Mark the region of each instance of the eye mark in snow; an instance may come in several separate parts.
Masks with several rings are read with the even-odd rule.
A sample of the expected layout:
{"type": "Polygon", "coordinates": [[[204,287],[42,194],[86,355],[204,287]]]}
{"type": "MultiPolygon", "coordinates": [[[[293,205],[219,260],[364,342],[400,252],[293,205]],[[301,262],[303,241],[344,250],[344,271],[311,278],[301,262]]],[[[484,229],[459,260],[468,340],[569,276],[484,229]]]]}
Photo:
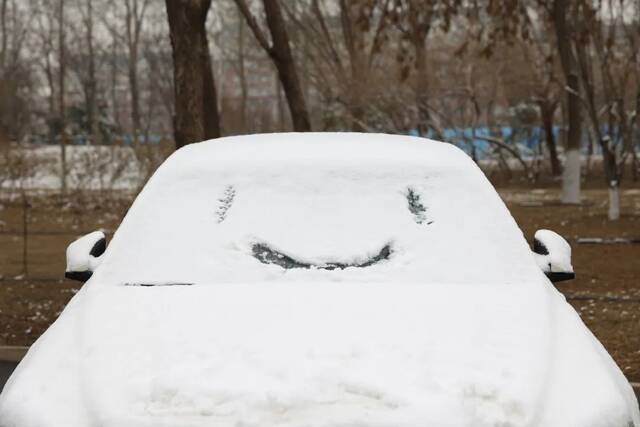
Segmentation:
{"type": "Polygon", "coordinates": [[[224,193],[224,196],[218,200],[220,204],[216,212],[216,216],[218,217],[218,223],[223,222],[226,218],[227,213],[231,206],[233,202],[235,195],[235,190],[233,186],[227,186],[224,193]]]}
{"type": "MultiPolygon", "coordinates": [[[[423,204],[420,196],[413,188],[409,187],[407,190],[406,196],[410,212],[414,215],[414,219],[417,224],[421,224],[426,221],[426,208],[423,204]]],[[[433,220],[426,223],[428,225],[433,223],[433,220]]]]}
{"type": "Polygon", "coordinates": [[[364,261],[351,263],[345,262],[329,262],[321,264],[313,264],[297,260],[274,249],[263,243],[257,243],[252,246],[253,256],[261,262],[265,264],[274,264],[286,269],[291,269],[298,268],[309,269],[314,268],[327,270],[344,269],[350,267],[357,267],[359,268],[368,267],[388,259],[392,253],[390,245],[386,245],[374,256],[370,257],[364,261]]]}

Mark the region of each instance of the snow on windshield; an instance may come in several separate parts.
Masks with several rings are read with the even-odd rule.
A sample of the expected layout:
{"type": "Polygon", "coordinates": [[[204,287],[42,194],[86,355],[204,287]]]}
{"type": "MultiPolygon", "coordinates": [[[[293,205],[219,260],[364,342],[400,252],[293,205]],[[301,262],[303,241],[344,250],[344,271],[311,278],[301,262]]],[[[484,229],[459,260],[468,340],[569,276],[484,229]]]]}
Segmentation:
{"type": "Polygon", "coordinates": [[[476,165],[463,153],[451,145],[417,138],[366,134],[277,134],[224,138],[185,147],[172,155],[151,179],[130,210],[108,249],[104,262],[96,274],[97,280],[110,283],[211,283],[298,280],[488,283],[521,281],[537,271],[524,238],[498,196],[476,165]]]}

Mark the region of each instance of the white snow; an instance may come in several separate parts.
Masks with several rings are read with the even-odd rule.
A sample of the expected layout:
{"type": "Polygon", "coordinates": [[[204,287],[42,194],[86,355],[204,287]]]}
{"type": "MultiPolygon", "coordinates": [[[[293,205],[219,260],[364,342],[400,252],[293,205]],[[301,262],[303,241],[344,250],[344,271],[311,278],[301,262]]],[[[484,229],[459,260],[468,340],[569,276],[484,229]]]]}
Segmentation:
{"type": "MultiPolygon", "coordinates": [[[[138,156],[132,146],[103,146],[69,145],[65,147],[67,162],[67,188],[72,191],[77,190],[135,190],[145,181],[145,169],[153,156],[146,156],[149,151],[144,151],[145,156],[138,156]]],[[[56,145],[21,145],[11,149],[10,157],[24,164],[19,175],[15,176],[10,168],[5,171],[0,171],[0,188],[8,190],[16,190],[22,188],[28,190],[59,190],[61,186],[61,147],[56,145]]],[[[160,152],[160,147],[156,147],[150,152],[157,157],[160,152]]]]}
{"type": "Polygon", "coordinates": [[[236,137],[187,147],[174,154],[155,174],[137,199],[108,248],[103,267],[96,272],[102,284],[167,281],[198,283],[333,280],[368,282],[412,282],[416,281],[450,283],[516,283],[526,280],[536,280],[536,268],[520,231],[506,208],[485,177],[468,156],[451,145],[407,137],[394,137],[370,134],[345,137],[339,134],[284,135],[276,134],[256,137],[236,137]],[[315,264],[330,262],[355,262],[378,252],[388,243],[393,253],[389,260],[368,268],[331,271],[285,270],[277,266],[262,264],[251,255],[251,245],[261,242],[295,259],[315,264]],[[410,187],[418,194],[425,209],[425,220],[419,225],[406,199],[410,187]],[[224,201],[229,187],[235,192],[228,207],[224,201]],[[219,220],[222,207],[225,219],[219,220]]]}
{"type": "Polygon", "coordinates": [[[539,269],[523,236],[491,186],[467,156],[449,145],[406,137],[341,134],[279,134],[222,139],[181,149],[162,166],[135,202],[107,250],[102,264],[49,330],[34,345],[0,395],[0,427],[292,426],[640,426],[640,417],[631,388],[613,361],[539,269]],[[390,258],[365,268],[288,270],[254,259],[250,245],[258,241],[293,259],[317,265],[365,261],[387,244],[393,249],[390,258]],[[407,188],[417,192],[425,211],[408,209],[407,188]],[[146,287],[122,285],[138,283],[166,285],[146,287]]]}
{"type": "Polygon", "coordinates": [[[571,262],[571,248],[568,242],[560,235],[550,230],[542,229],[535,232],[534,238],[540,242],[546,247],[548,254],[534,254],[537,263],[542,271],[547,272],[557,272],[570,273],[574,272],[571,262]]]}
{"type": "Polygon", "coordinates": [[[75,272],[94,271],[100,264],[103,255],[96,257],[90,254],[93,247],[96,243],[102,239],[105,239],[105,234],[101,231],[94,231],[77,239],[68,246],[66,252],[66,259],[67,263],[66,270],[68,272],[75,272]]]}

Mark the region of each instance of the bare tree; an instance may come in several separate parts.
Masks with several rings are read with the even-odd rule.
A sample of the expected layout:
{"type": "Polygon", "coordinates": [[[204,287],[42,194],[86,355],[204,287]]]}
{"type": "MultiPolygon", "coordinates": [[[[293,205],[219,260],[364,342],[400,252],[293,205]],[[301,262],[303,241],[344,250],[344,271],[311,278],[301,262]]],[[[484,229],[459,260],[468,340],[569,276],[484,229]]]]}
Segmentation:
{"type": "Polygon", "coordinates": [[[98,127],[98,123],[97,92],[96,65],[94,41],[94,25],[93,0],[86,0],[86,8],[83,21],[84,21],[86,36],[87,60],[86,99],[87,97],[87,116],[91,138],[93,143],[100,143],[100,137],[98,127]]]}
{"type": "MultiPolygon", "coordinates": [[[[94,0],[76,0],[75,7],[70,9],[70,14],[79,15],[81,19],[71,22],[67,24],[69,39],[67,43],[67,53],[66,58],[72,92],[74,84],[73,77],[76,76],[84,97],[84,113],[87,119],[75,124],[87,137],[87,141],[94,143],[101,143],[98,122],[99,117],[98,102],[98,81],[96,73],[96,48],[94,17],[94,0]]],[[[71,100],[72,104],[79,104],[78,100],[71,100]]],[[[71,129],[72,132],[77,132],[77,129],[71,129]]]]}
{"type": "Polygon", "coordinates": [[[620,199],[619,186],[622,179],[626,159],[634,151],[633,130],[640,103],[640,84],[638,80],[636,38],[618,37],[626,24],[624,16],[609,4],[608,12],[589,2],[583,2],[580,9],[581,38],[575,42],[583,96],[581,100],[585,107],[593,139],[598,142],[602,152],[604,172],[609,193],[609,206],[608,215],[610,220],[617,220],[620,216],[620,199]],[[630,90],[635,83],[635,91],[630,90]],[[599,77],[600,85],[595,81],[599,77]],[[627,96],[628,90],[633,96],[627,96]]]}
{"type": "MultiPolygon", "coordinates": [[[[530,31],[528,39],[520,38],[523,53],[528,62],[534,65],[530,69],[533,82],[531,89],[533,93],[532,100],[538,107],[545,143],[549,156],[549,163],[552,176],[557,177],[562,174],[562,166],[558,157],[556,138],[554,132],[554,117],[560,103],[558,93],[558,80],[556,74],[556,67],[554,52],[556,48],[554,41],[548,34],[552,33],[552,23],[545,20],[536,20],[531,18],[529,11],[525,9],[524,16],[529,24],[530,31]]],[[[561,85],[562,93],[564,89],[561,85]]]]}
{"type": "MultiPolygon", "coordinates": [[[[162,37],[166,40],[166,34],[156,34],[149,40],[145,42],[143,50],[144,56],[149,67],[150,75],[154,76],[149,80],[149,97],[150,102],[157,102],[159,101],[165,113],[158,125],[163,130],[167,128],[170,134],[174,134],[172,120],[164,121],[165,118],[173,118],[175,114],[173,71],[171,52],[165,49],[162,37]]],[[[145,128],[151,127],[150,121],[145,128]]]]}
{"type": "Polygon", "coordinates": [[[133,135],[134,143],[138,143],[141,130],[140,91],[139,75],[138,70],[140,63],[140,50],[141,38],[147,12],[150,4],[150,0],[125,0],[121,2],[114,0],[110,0],[110,8],[112,13],[103,15],[103,23],[117,42],[116,46],[124,45],[127,52],[127,77],[129,85],[129,96],[131,115],[131,130],[133,135]],[[116,18],[121,18],[125,27],[121,27],[121,21],[116,18]],[[124,4],[124,10],[121,10],[121,4],[124,4]]]}
{"type": "MultiPolygon", "coordinates": [[[[374,89],[379,87],[376,80],[382,74],[376,74],[378,64],[389,58],[383,58],[383,48],[388,40],[392,7],[392,0],[361,0],[329,2],[322,0],[311,0],[307,13],[298,14],[288,11],[289,15],[303,35],[309,51],[306,57],[310,65],[311,70],[308,74],[323,99],[336,105],[328,105],[323,108],[333,110],[340,109],[349,127],[356,131],[363,131],[371,128],[366,114],[376,116],[379,109],[373,105],[374,98],[379,94],[374,89]]],[[[394,65],[386,64],[385,79],[393,77],[394,65]]],[[[389,100],[380,98],[382,104],[389,100]]]]}
{"type": "MultiPolygon", "coordinates": [[[[429,0],[425,1],[415,0],[394,0],[394,22],[401,33],[403,39],[409,43],[413,51],[413,85],[417,114],[417,130],[420,135],[426,135],[431,129],[438,138],[442,138],[438,126],[434,126],[430,111],[429,100],[429,85],[427,47],[427,39],[432,29],[439,23],[444,30],[448,30],[452,16],[456,13],[457,5],[455,1],[439,1],[429,0]]],[[[403,51],[398,60],[403,61],[405,56],[403,51]]],[[[403,72],[409,75],[409,70],[403,72]]]]}
{"type": "Polygon", "coordinates": [[[568,118],[568,130],[567,134],[562,192],[562,201],[566,203],[580,203],[581,169],[581,160],[580,151],[582,131],[582,122],[578,65],[572,44],[575,32],[575,11],[568,0],[553,0],[551,12],[555,30],[557,46],[565,81],[566,103],[568,118]]]}
{"type": "Polygon", "coordinates": [[[275,66],[286,97],[295,131],[304,132],[311,130],[311,124],[307,107],[302,89],[298,72],[291,49],[289,36],[279,0],[262,0],[266,19],[266,23],[271,37],[270,41],[255,17],[251,12],[246,0],[234,0],[239,9],[245,18],[255,37],[260,45],[272,60],[275,66]]]}
{"type": "Polygon", "coordinates": [[[8,44],[8,35],[9,29],[7,25],[7,18],[8,0],[3,0],[0,4],[0,35],[2,38],[0,49],[0,66],[3,71],[6,63],[7,50],[8,44]]]}
{"type": "Polygon", "coordinates": [[[134,141],[138,142],[141,124],[140,105],[140,95],[138,77],[139,54],[140,38],[143,25],[143,21],[149,0],[125,0],[125,29],[126,44],[129,54],[128,69],[128,73],[131,95],[130,93],[134,141]]]}
{"type": "Polygon", "coordinates": [[[35,85],[32,79],[32,72],[30,64],[24,61],[22,57],[25,40],[28,35],[32,17],[23,11],[15,0],[3,0],[0,4],[0,70],[0,146],[6,146],[9,142],[19,139],[27,129],[30,123],[30,102],[33,95],[31,87],[35,85]]]}
{"type": "Polygon", "coordinates": [[[220,137],[220,132],[216,88],[212,72],[211,61],[205,24],[212,0],[166,0],[166,5],[170,30],[170,35],[173,52],[175,100],[175,120],[174,124],[176,147],[206,139],[220,137]]]}
{"type": "Polygon", "coordinates": [[[66,47],[65,0],[58,0],[58,67],[58,106],[60,134],[59,135],[59,141],[61,153],[61,190],[64,195],[67,189],[67,156],[66,149],[67,141],[66,118],[65,90],[66,74],[66,47]]]}
{"type": "Polygon", "coordinates": [[[243,19],[240,15],[237,24],[237,42],[238,46],[237,51],[237,67],[241,92],[241,103],[240,107],[241,123],[242,128],[246,131],[248,123],[247,122],[247,109],[248,91],[246,67],[246,25],[243,21],[243,19]]]}
{"type": "Polygon", "coordinates": [[[119,71],[118,62],[118,39],[113,31],[111,34],[111,39],[109,56],[110,84],[110,88],[111,108],[114,122],[117,128],[120,128],[120,116],[117,90],[118,84],[118,75],[119,71]]]}

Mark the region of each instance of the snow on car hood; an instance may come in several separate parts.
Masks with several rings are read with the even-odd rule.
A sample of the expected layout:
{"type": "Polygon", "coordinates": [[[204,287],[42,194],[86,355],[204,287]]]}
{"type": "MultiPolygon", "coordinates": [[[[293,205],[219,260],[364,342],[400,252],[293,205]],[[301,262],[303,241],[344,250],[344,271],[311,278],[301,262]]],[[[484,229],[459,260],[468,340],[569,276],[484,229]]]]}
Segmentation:
{"type": "Polygon", "coordinates": [[[538,286],[401,284],[325,283],[234,284],[210,286],[118,287],[95,287],[83,290],[43,339],[33,347],[0,398],[0,426],[180,426],[431,426],[616,426],[640,425],[633,394],[619,370],[572,310],[541,276],[538,286]]]}

